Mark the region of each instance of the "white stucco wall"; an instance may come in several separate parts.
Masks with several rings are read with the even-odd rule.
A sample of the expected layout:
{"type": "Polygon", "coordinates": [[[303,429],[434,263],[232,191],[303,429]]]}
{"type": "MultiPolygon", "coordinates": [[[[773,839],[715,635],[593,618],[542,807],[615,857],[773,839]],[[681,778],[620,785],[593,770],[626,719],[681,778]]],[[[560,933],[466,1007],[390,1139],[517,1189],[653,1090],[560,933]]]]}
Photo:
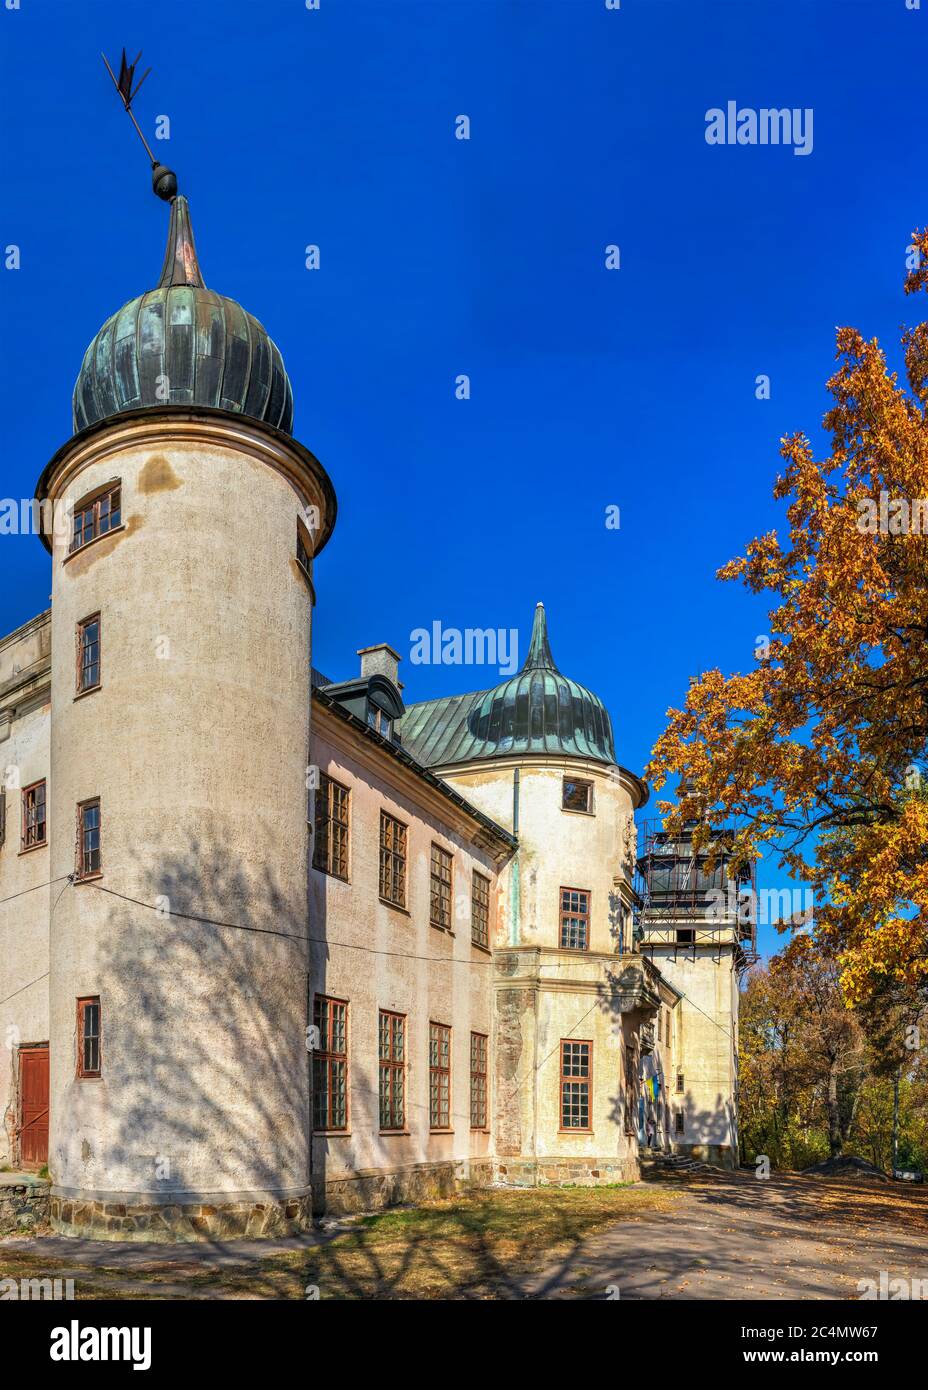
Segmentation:
{"type": "Polygon", "coordinates": [[[350,1119],[349,1132],[314,1136],[313,1175],[330,1182],[375,1170],[395,1171],[419,1164],[459,1163],[464,1174],[470,1160],[491,1153],[490,1133],[470,1127],[470,1032],[481,1032],[489,1037],[489,1118],[493,1112],[492,960],[490,954],[471,943],[471,882],[474,869],[491,880],[491,931],[496,910],[496,866],[490,854],[473,843],[474,830],[455,809],[383,751],[346,726],[331,712],[317,710],[314,716],[313,761],[350,791],[350,844],[349,883],[312,869],[311,901],[314,935],[327,938],[311,946],[311,990],[349,1003],[350,1119]],[[379,1121],[378,1019],[381,1008],[405,1015],[408,1056],[406,1134],[381,1134],[379,1121]],[[381,809],[407,825],[407,910],[390,906],[379,898],[379,845],[381,809]],[[452,1026],[451,1133],[429,1132],[429,1021],[452,1026]],[[429,919],[430,859],[433,840],[453,853],[454,935],[431,926],[429,919]]]}
{"type": "Polygon", "coordinates": [[[0,1002],[0,1164],[15,1165],[19,1156],[14,1143],[18,1120],[18,1047],[49,1041],[48,994],[49,849],[47,845],[21,853],[21,789],[49,776],[50,709],[45,688],[50,631],[47,614],[0,642],[0,711],[7,709],[10,719],[0,719],[0,782],[6,790],[6,837],[0,851],[0,1002]]]}
{"type": "Polygon", "coordinates": [[[56,905],[51,936],[51,1175],[58,1193],[182,1202],[201,1196],[305,1191],[307,1182],[306,941],[307,925],[308,830],[306,820],[311,601],[309,587],[294,558],[298,516],[308,500],[323,501],[287,447],[248,424],[157,416],[113,424],[62,459],[53,489],[66,505],[116,478],[121,481],[123,529],[69,556],[66,537],[56,539],[53,569],[51,804],[53,877],[75,869],[76,804],[94,796],[101,800],[103,873],[99,882],[69,886],[56,905]],[[75,631],[78,621],[99,609],[102,616],[102,688],[75,699],[75,631]],[[76,1000],[99,994],[102,1011],[102,1078],[77,1079],[76,1000]]]}

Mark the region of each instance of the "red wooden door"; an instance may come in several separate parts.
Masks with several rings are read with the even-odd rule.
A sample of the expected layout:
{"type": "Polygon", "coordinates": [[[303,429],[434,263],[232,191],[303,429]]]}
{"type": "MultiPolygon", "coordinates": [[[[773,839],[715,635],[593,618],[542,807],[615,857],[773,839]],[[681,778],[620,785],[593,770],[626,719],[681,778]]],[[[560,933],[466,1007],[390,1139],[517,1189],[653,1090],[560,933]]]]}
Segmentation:
{"type": "Polygon", "coordinates": [[[47,1162],[48,1155],[49,1073],[49,1050],[46,1046],[20,1048],[20,1089],[21,1105],[20,1128],[20,1161],[23,1166],[39,1168],[47,1162]]]}

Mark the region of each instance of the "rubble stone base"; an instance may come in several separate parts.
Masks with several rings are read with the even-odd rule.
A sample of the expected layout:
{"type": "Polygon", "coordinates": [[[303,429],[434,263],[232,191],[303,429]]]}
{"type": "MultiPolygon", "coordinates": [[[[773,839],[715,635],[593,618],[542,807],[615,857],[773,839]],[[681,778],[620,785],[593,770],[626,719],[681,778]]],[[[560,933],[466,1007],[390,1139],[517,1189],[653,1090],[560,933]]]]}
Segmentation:
{"type": "Polygon", "coordinates": [[[177,1204],[145,1203],[74,1198],[52,1195],[50,1199],[50,1223],[59,1234],[81,1238],[152,1242],[176,1242],[236,1238],[280,1237],[298,1234],[311,1225],[311,1201],[308,1195],[290,1199],[177,1204]]]}

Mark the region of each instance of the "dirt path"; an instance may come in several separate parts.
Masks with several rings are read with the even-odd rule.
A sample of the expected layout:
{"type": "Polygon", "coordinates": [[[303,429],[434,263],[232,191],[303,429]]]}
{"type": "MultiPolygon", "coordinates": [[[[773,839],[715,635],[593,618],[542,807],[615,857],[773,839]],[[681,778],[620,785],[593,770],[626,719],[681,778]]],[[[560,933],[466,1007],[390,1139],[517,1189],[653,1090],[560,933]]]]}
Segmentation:
{"type": "Polygon", "coordinates": [[[714,1299],[859,1299],[858,1280],[879,1280],[882,1270],[891,1278],[928,1279],[928,1193],[905,1189],[863,1186],[780,1175],[760,1182],[750,1172],[693,1177],[682,1181],[683,1199],[667,1212],[634,1226],[620,1224],[583,1242],[567,1266],[551,1264],[524,1286],[528,1298],[714,1299]]]}

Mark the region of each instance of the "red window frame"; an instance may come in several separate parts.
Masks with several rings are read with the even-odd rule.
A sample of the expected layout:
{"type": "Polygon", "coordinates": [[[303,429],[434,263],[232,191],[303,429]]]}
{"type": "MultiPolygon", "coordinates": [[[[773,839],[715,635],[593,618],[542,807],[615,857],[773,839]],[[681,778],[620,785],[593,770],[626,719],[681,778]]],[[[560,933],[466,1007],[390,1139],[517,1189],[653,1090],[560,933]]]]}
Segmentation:
{"type": "Polygon", "coordinates": [[[314,810],[313,867],[321,872],[344,881],[349,881],[350,819],[350,789],[325,773],[321,773],[318,787],[315,792],[314,810]]]}
{"type": "Polygon", "coordinates": [[[77,626],[76,692],[78,696],[100,688],[102,677],[102,628],[100,612],[97,612],[80,621],[77,626]],[[85,673],[95,669],[96,679],[85,681],[85,673]],[[92,640],[88,640],[88,634],[93,624],[96,624],[96,635],[92,640]],[[95,647],[95,659],[87,660],[87,653],[92,652],[95,647]]]}
{"type": "Polygon", "coordinates": [[[560,1048],[560,1133],[588,1133],[592,1131],[592,1100],[593,1040],[561,1039],[560,1048]],[[585,1123],[565,1123],[565,1119],[575,1114],[579,1117],[585,1116],[585,1123]]]}
{"type": "Polygon", "coordinates": [[[47,844],[47,808],[46,779],[41,779],[22,789],[21,804],[22,808],[21,851],[37,848],[47,844]]]}
{"type": "Polygon", "coordinates": [[[434,841],[431,845],[430,866],[430,924],[441,930],[452,932],[453,926],[454,898],[453,900],[454,858],[452,853],[434,841]]]}
{"type": "Polygon", "coordinates": [[[405,1132],[406,1122],[406,1072],[407,1050],[406,1042],[407,1022],[406,1015],[380,1009],[378,1023],[379,1076],[379,1113],[380,1129],[382,1133],[405,1132]]]}
{"type": "Polygon", "coordinates": [[[491,880],[474,869],[472,874],[471,919],[471,935],[472,943],[484,949],[489,949],[490,923],[490,898],[491,880]]]}
{"type": "Polygon", "coordinates": [[[318,994],[314,998],[314,1025],[317,1030],[318,1044],[313,1053],[313,1131],[323,1133],[346,1132],[349,1126],[349,1066],[348,1001],[318,994]]]}
{"type": "Polygon", "coordinates": [[[451,1026],[429,1021],[429,1119],[431,1131],[446,1132],[451,1130],[451,1026]]]}
{"type": "Polygon", "coordinates": [[[102,872],[102,814],[100,798],[92,798],[78,804],[77,812],[77,879],[82,880],[100,876],[102,872]],[[91,814],[96,811],[96,824],[88,824],[91,814]]]}
{"type": "Polygon", "coordinates": [[[382,809],[380,823],[380,854],[379,895],[381,900],[392,906],[407,910],[407,860],[408,826],[382,809]]]}
{"type": "Polygon", "coordinates": [[[78,1079],[99,1079],[102,1074],[102,1013],[99,996],[88,996],[77,999],[77,1069],[76,1074],[78,1079]]]}
{"type": "Polygon", "coordinates": [[[559,889],[560,913],[559,948],[563,950],[588,951],[590,939],[591,891],[563,886],[559,889]],[[571,936],[576,937],[579,944],[571,944],[571,936]]]}
{"type": "Polygon", "coordinates": [[[99,537],[121,526],[121,482],[116,481],[82,499],[74,506],[72,533],[69,548],[70,555],[99,537]]]}
{"type": "Polygon", "coordinates": [[[488,1126],[488,1106],[489,1084],[488,1074],[489,1044],[488,1035],[471,1031],[470,1072],[470,1088],[471,1130],[486,1130],[488,1126]]]}

